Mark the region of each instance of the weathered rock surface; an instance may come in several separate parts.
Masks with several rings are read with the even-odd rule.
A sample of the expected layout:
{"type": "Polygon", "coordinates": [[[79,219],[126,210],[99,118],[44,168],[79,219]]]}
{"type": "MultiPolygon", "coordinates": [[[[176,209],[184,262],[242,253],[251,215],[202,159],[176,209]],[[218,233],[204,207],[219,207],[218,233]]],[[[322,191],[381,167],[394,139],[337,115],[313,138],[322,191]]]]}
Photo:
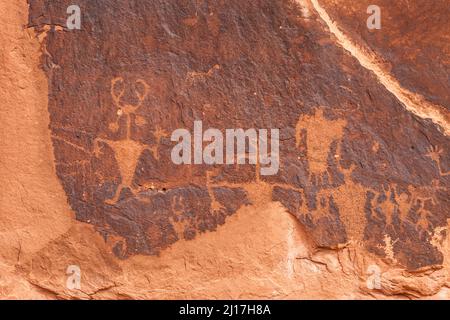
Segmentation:
{"type": "Polygon", "coordinates": [[[374,2],[367,0],[353,2],[342,0],[318,0],[330,15],[351,37],[355,42],[373,51],[380,59],[386,69],[407,89],[422,96],[431,103],[450,109],[450,34],[450,8],[448,1],[442,0],[430,1],[422,0],[412,1],[402,0],[393,2],[384,0],[374,2]],[[382,20],[381,33],[376,30],[369,30],[364,22],[367,17],[367,8],[373,4],[378,5],[381,10],[382,20]]]}
{"type": "MultiPolygon", "coordinates": [[[[0,156],[2,185],[7,186],[0,203],[1,240],[5,265],[0,265],[2,297],[95,298],[364,298],[447,296],[449,251],[447,233],[450,210],[450,149],[448,134],[449,50],[445,39],[448,20],[430,18],[435,9],[427,6],[417,30],[427,30],[419,42],[412,31],[399,41],[399,37],[419,14],[417,5],[408,6],[409,14],[401,14],[402,7],[382,1],[383,29],[374,31],[363,30],[367,17],[365,1],[225,1],[77,1],[83,13],[82,31],[65,29],[69,1],[30,0],[29,13],[22,0],[2,5],[1,12],[9,12],[0,39],[5,44],[0,62],[7,67],[0,74],[2,87],[1,136],[6,151],[0,156]],[[209,128],[276,128],[280,130],[280,171],[274,176],[262,176],[254,165],[177,166],[170,160],[172,130],[184,127],[191,131],[197,119],[209,128]],[[69,290],[66,285],[68,265],[78,265],[82,273],[82,290],[69,290]],[[368,283],[374,271],[381,280],[373,291],[368,283]],[[28,29],[22,29],[29,14],[28,29]]],[[[442,15],[448,8],[443,1],[438,1],[442,15]]]]}

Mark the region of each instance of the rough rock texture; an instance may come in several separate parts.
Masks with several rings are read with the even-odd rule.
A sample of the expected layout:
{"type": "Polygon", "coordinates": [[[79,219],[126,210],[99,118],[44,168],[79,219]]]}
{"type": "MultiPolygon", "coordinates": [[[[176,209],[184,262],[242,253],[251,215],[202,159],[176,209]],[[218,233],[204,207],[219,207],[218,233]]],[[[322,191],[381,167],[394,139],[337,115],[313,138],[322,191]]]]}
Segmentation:
{"type": "Polygon", "coordinates": [[[367,16],[365,1],[237,1],[135,1],[129,0],[77,1],[83,13],[82,31],[65,29],[66,9],[73,0],[29,0],[29,12],[23,0],[1,4],[0,10],[6,17],[0,32],[1,50],[1,119],[0,179],[6,190],[0,194],[0,239],[4,263],[0,264],[0,296],[9,298],[326,298],[447,297],[449,244],[446,232],[450,213],[449,76],[448,22],[445,18],[446,1],[437,1],[436,7],[393,4],[382,0],[383,29],[369,32],[365,28],[367,16]],[[207,128],[280,128],[280,171],[275,176],[261,176],[256,165],[176,166],[170,161],[171,131],[182,127],[192,131],[194,120],[201,120],[207,128]],[[71,290],[66,287],[68,265],[79,265],[82,272],[81,290],[71,290]],[[368,286],[373,270],[380,273],[380,285],[373,290],[368,286]]]}

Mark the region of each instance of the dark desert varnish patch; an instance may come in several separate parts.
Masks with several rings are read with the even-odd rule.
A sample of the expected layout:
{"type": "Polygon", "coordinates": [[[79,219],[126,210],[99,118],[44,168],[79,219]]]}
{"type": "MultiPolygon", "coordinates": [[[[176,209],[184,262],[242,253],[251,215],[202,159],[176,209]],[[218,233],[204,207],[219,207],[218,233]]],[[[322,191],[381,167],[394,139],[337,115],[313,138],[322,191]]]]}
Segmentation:
{"type": "Polygon", "coordinates": [[[214,230],[241,207],[252,203],[246,187],[256,183],[270,186],[267,200],[279,201],[301,222],[318,247],[336,248],[352,241],[361,243],[370,251],[412,269],[443,263],[438,247],[449,217],[449,141],[432,123],[414,117],[366,70],[337,44],[314,12],[304,19],[301,9],[288,1],[177,1],[130,0],[78,1],[83,15],[81,31],[58,30],[53,26],[64,26],[69,0],[30,0],[30,25],[40,32],[51,26],[43,43],[43,67],[49,79],[49,108],[57,172],[77,219],[95,226],[111,244],[117,256],[123,258],[136,254],[156,254],[179,239],[192,239],[200,233],[214,230]],[[280,128],[280,169],[277,175],[260,177],[251,165],[209,166],[205,165],[175,166],[170,159],[170,133],[179,128],[192,129],[195,120],[202,120],[205,126],[223,130],[227,128],[280,128]]]}
{"type": "MultiPolygon", "coordinates": [[[[448,0],[417,0],[413,1],[403,0],[392,1],[388,0],[379,0],[375,3],[380,7],[382,18],[382,28],[378,31],[369,30],[364,23],[359,23],[367,18],[366,9],[375,2],[368,0],[355,1],[337,0],[320,0],[319,2],[327,11],[333,20],[360,45],[366,47],[376,54],[384,64],[386,69],[396,77],[403,87],[424,97],[424,99],[447,110],[446,115],[450,113],[450,43],[449,39],[450,27],[450,6],[448,0]]],[[[446,120],[450,121],[450,117],[446,120]]]]}

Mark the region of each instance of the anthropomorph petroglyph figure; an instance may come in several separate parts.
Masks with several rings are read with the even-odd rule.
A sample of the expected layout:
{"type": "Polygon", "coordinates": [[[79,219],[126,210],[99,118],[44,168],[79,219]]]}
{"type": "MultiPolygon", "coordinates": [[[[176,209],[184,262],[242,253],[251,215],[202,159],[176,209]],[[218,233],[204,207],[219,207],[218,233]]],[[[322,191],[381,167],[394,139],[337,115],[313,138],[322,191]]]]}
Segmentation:
{"type": "Polygon", "coordinates": [[[443,152],[443,151],[440,147],[434,146],[429,149],[429,153],[426,155],[429,157],[437,164],[439,171],[440,175],[442,176],[446,176],[450,175],[450,171],[444,171],[444,169],[442,169],[441,161],[440,157],[443,152]]]}
{"type": "Polygon", "coordinates": [[[302,146],[302,136],[306,135],[306,155],[308,160],[310,179],[312,183],[318,185],[322,184],[324,179],[329,179],[328,166],[327,162],[328,156],[331,151],[331,146],[333,142],[338,141],[340,142],[342,138],[344,129],[346,125],[346,121],[342,119],[330,120],[325,117],[323,108],[319,107],[314,115],[302,115],[297,122],[296,131],[296,144],[297,148],[305,147],[305,146],[302,146]]]}
{"type": "Polygon", "coordinates": [[[123,103],[122,98],[125,92],[124,82],[123,78],[114,78],[111,82],[111,95],[114,102],[118,109],[117,112],[118,117],[116,122],[110,124],[109,128],[113,131],[119,130],[119,124],[122,117],[125,117],[126,123],[126,133],[125,138],[117,141],[97,138],[95,145],[95,151],[97,155],[100,150],[101,143],[105,143],[113,149],[119,168],[121,176],[121,184],[119,185],[113,198],[106,202],[113,204],[119,200],[122,190],[127,189],[134,193],[138,191],[132,184],[135,171],[138,160],[144,150],[148,150],[154,152],[152,148],[132,139],[131,136],[131,115],[136,116],[136,111],[143,103],[148,94],[149,88],[148,84],[143,80],[137,80],[136,84],[142,87],[142,91],[135,90],[138,99],[136,104],[123,103]]]}

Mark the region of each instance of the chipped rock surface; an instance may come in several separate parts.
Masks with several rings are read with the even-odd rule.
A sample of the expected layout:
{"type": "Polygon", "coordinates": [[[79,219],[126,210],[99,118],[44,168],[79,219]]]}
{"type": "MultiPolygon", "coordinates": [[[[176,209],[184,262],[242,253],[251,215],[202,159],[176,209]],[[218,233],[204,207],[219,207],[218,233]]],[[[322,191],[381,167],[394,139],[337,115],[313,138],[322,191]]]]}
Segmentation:
{"type": "Polygon", "coordinates": [[[0,179],[3,189],[0,195],[0,298],[95,299],[206,298],[342,299],[431,298],[448,299],[450,191],[449,92],[448,2],[437,0],[435,6],[405,1],[378,1],[382,14],[382,29],[366,30],[368,1],[325,0],[191,1],[77,0],[83,16],[81,31],[66,28],[68,0],[13,0],[1,4],[0,53],[0,179]],[[199,119],[205,128],[280,129],[279,170],[273,175],[260,175],[260,165],[176,165],[171,161],[172,132],[182,127],[191,132],[199,119]],[[73,270],[79,273],[79,287],[72,288],[73,270]]]}

